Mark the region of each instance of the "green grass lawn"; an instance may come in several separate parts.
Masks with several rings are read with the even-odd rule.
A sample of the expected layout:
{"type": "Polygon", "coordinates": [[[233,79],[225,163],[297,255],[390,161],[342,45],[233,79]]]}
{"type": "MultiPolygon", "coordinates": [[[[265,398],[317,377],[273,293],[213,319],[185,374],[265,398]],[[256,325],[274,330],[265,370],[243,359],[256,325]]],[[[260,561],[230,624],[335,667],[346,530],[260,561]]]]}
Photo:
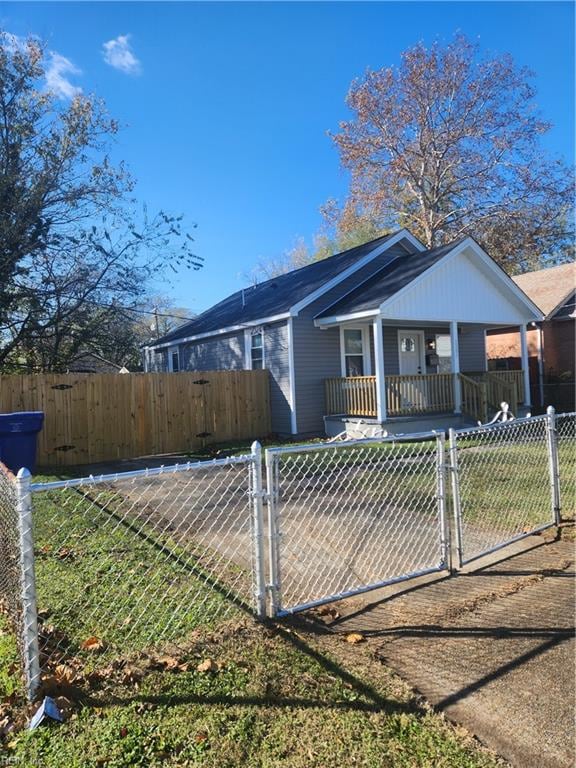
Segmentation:
{"type": "Polygon", "coordinates": [[[369,644],[351,647],[339,637],[305,636],[288,629],[258,626],[248,619],[221,624],[215,631],[197,634],[186,651],[173,658],[180,668],[169,669],[162,660],[137,656],[109,671],[107,678],[94,685],[62,685],[51,692],[68,695],[74,702],[68,721],[10,735],[4,754],[26,768],[87,768],[141,766],[186,766],[262,768],[324,768],[328,766],[353,766],[407,768],[490,768],[502,764],[461,729],[456,729],[432,711],[372,655],[369,644]],[[209,660],[210,671],[201,671],[209,660]]]}
{"type": "Polygon", "coordinates": [[[33,494],[37,600],[40,621],[42,649],[51,654],[51,661],[57,662],[61,653],[81,657],[84,663],[101,665],[114,656],[152,647],[166,641],[176,641],[197,627],[210,627],[218,620],[239,615],[248,609],[245,587],[242,595],[236,590],[250,579],[231,564],[221,563],[220,574],[226,578],[221,581],[203,566],[212,553],[187,541],[185,546],[173,540],[170,533],[138,517],[138,510],[131,501],[106,485],[37,492],[33,494]],[[96,653],[81,646],[93,636],[103,647],[96,653]]]}

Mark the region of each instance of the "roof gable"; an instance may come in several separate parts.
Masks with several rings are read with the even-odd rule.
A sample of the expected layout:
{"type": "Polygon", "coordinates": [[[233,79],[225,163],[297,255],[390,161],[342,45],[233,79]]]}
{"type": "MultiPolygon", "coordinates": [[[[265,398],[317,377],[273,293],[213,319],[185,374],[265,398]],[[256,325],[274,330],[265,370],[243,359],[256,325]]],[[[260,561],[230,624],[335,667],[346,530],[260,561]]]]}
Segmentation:
{"type": "Polygon", "coordinates": [[[508,276],[481,248],[472,238],[467,237],[419,254],[413,259],[399,261],[388,265],[364,285],[359,287],[348,296],[325,310],[316,317],[319,325],[351,317],[367,316],[380,314],[391,319],[447,322],[451,320],[496,325],[521,323],[542,318],[539,310],[508,276]]]}
{"type": "Polygon", "coordinates": [[[383,302],[394,295],[410,283],[453,249],[455,242],[419,253],[412,258],[391,262],[363,284],[359,286],[342,299],[325,308],[316,317],[340,316],[352,312],[376,311],[383,302]]]}
{"type": "Polygon", "coordinates": [[[538,308],[514,283],[509,277],[482,249],[473,239],[469,237],[451,247],[449,251],[431,267],[404,288],[382,303],[380,310],[383,316],[399,319],[450,321],[499,325],[514,325],[542,319],[542,315],[538,308]]]}

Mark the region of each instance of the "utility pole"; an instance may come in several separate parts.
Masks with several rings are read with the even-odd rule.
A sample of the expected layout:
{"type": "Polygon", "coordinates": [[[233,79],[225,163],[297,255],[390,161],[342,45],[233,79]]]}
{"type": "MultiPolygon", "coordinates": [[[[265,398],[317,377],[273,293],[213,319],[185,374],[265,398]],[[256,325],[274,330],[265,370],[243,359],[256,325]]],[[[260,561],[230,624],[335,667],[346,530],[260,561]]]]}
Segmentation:
{"type": "Polygon", "coordinates": [[[159,326],[158,311],[158,307],[156,306],[155,305],[154,310],[155,325],[156,335],[156,339],[160,338],[159,326]]]}

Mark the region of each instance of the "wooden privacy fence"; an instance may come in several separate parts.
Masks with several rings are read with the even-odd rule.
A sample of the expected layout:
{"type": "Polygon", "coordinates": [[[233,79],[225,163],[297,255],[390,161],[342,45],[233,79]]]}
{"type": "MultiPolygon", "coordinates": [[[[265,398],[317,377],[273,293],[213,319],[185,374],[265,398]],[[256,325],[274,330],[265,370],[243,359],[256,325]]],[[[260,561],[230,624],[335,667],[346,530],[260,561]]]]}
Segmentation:
{"type": "Polygon", "coordinates": [[[268,370],[246,371],[186,372],[180,373],[0,375],[0,412],[40,410],[45,412],[45,423],[38,440],[38,464],[51,466],[80,464],[192,450],[206,444],[235,440],[260,438],[270,433],[271,425],[268,370]]]}

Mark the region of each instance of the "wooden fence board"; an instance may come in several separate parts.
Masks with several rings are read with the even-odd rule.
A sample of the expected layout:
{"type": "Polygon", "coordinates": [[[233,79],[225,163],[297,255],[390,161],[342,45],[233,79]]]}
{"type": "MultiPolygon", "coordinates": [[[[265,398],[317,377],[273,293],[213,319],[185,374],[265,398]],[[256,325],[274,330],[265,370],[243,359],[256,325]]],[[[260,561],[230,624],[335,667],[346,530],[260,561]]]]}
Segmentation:
{"type": "Polygon", "coordinates": [[[271,432],[269,377],[267,370],[230,371],[134,374],[66,374],[0,375],[0,413],[41,410],[45,413],[44,427],[38,438],[38,465],[65,466],[149,455],[190,451],[207,444],[264,437],[271,432]]]}

